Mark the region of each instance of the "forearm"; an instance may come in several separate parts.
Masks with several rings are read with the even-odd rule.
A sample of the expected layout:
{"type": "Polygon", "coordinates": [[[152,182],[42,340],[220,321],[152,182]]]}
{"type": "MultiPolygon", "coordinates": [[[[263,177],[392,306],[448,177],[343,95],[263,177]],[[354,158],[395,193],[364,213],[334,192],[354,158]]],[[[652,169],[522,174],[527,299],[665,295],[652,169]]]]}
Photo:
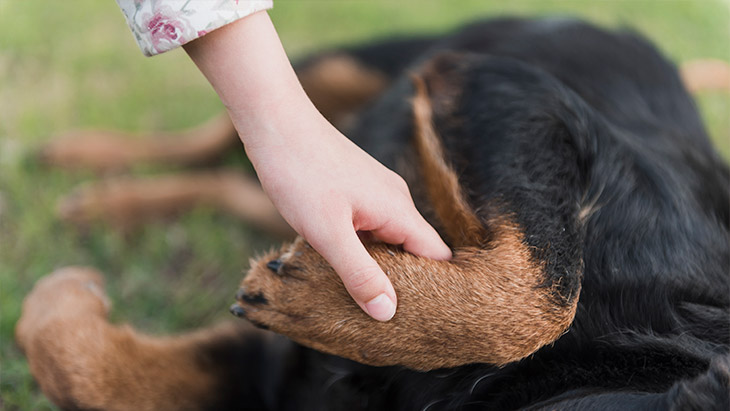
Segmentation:
{"type": "MultiPolygon", "coordinates": [[[[186,51],[217,92],[227,109],[247,150],[253,147],[288,144],[292,134],[288,128],[295,124],[300,129],[308,124],[323,120],[304,92],[286,55],[273,25],[266,12],[258,12],[212,32],[184,46],[186,51]]],[[[301,133],[296,133],[300,137],[305,138],[301,133]]]]}

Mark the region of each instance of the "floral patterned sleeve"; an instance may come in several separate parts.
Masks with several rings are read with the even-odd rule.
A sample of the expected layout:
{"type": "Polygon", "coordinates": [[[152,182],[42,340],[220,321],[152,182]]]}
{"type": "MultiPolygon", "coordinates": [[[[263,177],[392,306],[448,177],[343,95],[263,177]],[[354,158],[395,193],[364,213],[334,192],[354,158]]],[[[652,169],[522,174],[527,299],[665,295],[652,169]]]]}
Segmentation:
{"type": "Polygon", "coordinates": [[[209,32],[241,18],[262,10],[273,8],[273,0],[116,0],[124,15],[142,52],[147,56],[155,55],[173,49],[204,35],[209,32]]]}

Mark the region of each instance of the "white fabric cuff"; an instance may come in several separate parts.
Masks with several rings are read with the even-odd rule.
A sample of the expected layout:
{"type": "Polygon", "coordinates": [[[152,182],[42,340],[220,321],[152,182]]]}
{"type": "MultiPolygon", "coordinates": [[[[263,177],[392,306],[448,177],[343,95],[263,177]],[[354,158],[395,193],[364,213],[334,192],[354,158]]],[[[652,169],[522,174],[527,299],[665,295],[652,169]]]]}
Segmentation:
{"type": "Polygon", "coordinates": [[[273,0],[116,0],[123,13],[139,47],[146,56],[156,55],[178,47],[225,25],[259,11],[271,9],[273,5],[273,0]]]}

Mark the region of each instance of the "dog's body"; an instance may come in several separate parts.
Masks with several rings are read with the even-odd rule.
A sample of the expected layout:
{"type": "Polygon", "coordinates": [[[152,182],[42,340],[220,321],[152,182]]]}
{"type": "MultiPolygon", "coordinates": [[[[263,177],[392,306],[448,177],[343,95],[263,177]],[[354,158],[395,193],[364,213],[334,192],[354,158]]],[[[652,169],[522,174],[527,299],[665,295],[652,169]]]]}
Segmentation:
{"type": "MultiPolygon", "coordinates": [[[[609,33],[572,20],[502,20],[478,23],[447,37],[394,41],[317,56],[299,67],[306,90],[316,96],[317,71],[343,61],[358,68],[354,104],[328,102],[334,94],[323,89],[315,100],[333,120],[349,123],[348,137],[407,179],[419,208],[456,250],[454,262],[438,263],[416,259],[395,248],[369,244],[369,250],[389,273],[401,300],[393,322],[373,325],[347,296],[328,266],[301,241],[254,264],[233,311],[317,350],[257,330],[219,330],[160,345],[151,364],[137,359],[150,349],[130,330],[119,330],[105,323],[103,305],[94,305],[95,340],[111,340],[94,355],[94,344],[63,329],[69,318],[86,318],[86,311],[62,312],[50,331],[39,324],[45,314],[28,301],[17,333],[37,378],[49,396],[64,407],[92,408],[333,409],[727,409],[730,404],[730,173],[713,148],[676,70],[645,41],[632,33],[609,33]],[[102,363],[81,369],[45,342],[49,333],[65,344],[87,344],[78,356],[92,356],[102,363]],[[114,355],[123,372],[104,363],[104,356],[114,355]],[[337,354],[382,367],[364,365],[319,351],[337,354]],[[84,387],[82,382],[97,378],[101,383],[84,387]]],[[[74,281],[93,281],[93,276],[78,275],[74,281]]],[[[45,289],[57,282],[65,280],[52,275],[45,289]]]]}

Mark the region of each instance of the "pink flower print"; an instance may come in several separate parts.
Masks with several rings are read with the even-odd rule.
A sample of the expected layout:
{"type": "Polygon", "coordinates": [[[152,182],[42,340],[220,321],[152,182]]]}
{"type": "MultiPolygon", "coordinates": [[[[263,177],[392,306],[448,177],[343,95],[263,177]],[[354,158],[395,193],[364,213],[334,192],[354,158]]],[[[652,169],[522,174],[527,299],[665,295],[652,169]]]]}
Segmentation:
{"type": "Polygon", "coordinates": [[[176,12],[166,5],[157,9],[153,15],[147,15],[143,17],[144,27],[150,34],[150,39],[155,50],[159,53],[169,50],[185,43],[197,37],[196,32],[189,22],[183,17],[182,12],[176,12]]]}

